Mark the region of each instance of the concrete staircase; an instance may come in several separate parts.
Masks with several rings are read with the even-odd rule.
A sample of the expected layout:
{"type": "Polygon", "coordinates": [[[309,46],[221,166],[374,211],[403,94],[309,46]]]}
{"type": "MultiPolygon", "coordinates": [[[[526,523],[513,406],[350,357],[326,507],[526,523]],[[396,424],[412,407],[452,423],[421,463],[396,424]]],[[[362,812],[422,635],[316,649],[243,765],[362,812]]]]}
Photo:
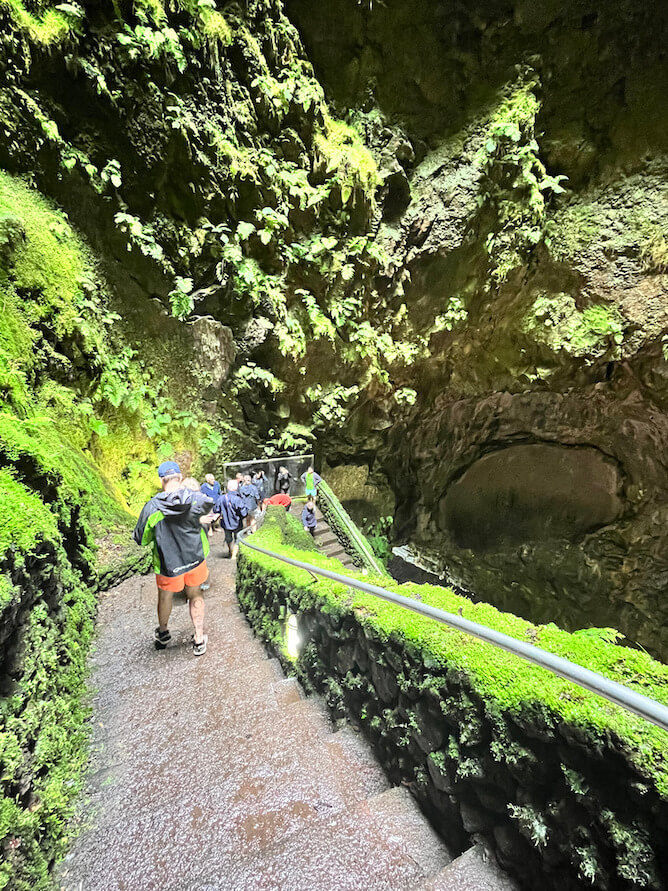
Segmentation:
{"type": "Polygon", "coordinates": [[[192,657],[187,606],[177,599],[170,624],[173,640],[165,651],[155,652],[150,639],[154,625],[155,593],[153,577],[132,578],[100,600],[98,645],[93,660],[94,705],[92,762],[86,800],[82,802],[72,834],[80,833],[55,878],[62,891],[357,891],[511,891],[513,886],[475,851],[453,860],[404,787],[392,788],[363,739],[350,728],[333,732],[321,701],[304,697],[298,682],[284,677],[278,662],[268,656],[239,611],[234,591],[234,563],[216,556],[222,549],[222,535],[215,535],[211,555],[211,588],[207,595],[208,652],[201,658],[192,657]]]}
{"type": "MultiPolygon", "coordinates": [[[[317,527],[315,533],[315,542],[319,549],[329,558],[336,559],[340,561],[346,569],[357,569],[352,559],[346,552],[325,519],[317,505],[316,510],[317,527]]],[[[301,523],[301,515],[304,504],[301,502],[293,502],[290,511],[301,523]]]]}

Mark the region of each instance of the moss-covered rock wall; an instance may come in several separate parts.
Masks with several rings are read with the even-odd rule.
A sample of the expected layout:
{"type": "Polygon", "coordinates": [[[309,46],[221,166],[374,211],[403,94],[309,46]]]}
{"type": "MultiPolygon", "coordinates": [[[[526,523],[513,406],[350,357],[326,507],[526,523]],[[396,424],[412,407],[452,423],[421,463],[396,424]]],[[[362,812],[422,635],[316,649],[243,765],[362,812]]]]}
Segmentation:
{"type": "MultiPolygon", "coordinates": [[[[668,822],[666,733],[588,693],[513,656],[388,603],[321,579],[315,583],[309,574],[242,548],[239,564],[239,598],[250,622],[290,673],[325,696],[335,718],[352,717],[370,739],[393,781],[406,783],[449,844],[464,851],[472,838],[482,839],[523,887],[624,889],[665,887],[668,871],[664,839],[668,822]],[[286,626],[290,615],[297,616],[301,647],[298,656],[287,649],[286,626]]],[[[411,585],[392,590],[536,644],[665,702],[666,668],[644,654],[622,648],[589,633],[569,634],[549,625],[537,626],[483,604],[477,605],[442,588],[411,585]]],[[[252,542],[308,563],[326,565],[294,519],[271,515],[252,542]]]]}
{"type": "Polygon", "coordinates": [[[106,287],[85,244],[66,218],[27,184],[0,171],[0,388],[2,392],[0,431],[0,887],[19,889],[50,887],[49,870],[54,858],[66,850],[68,819],[87,755],[86,710],[83,700],[88,646],[92,637],[96,590],[146,567],[146,557],[128,541],[132,519],[126,504],[142,492],[142,482],[122,478],[116,456],[119,439],[133,440],[129,457],[157,456],[157,448],[142,430],[140,417],[120,412],[110,417],[116,391],[125,392],[141,373],[128,346],[108,329],[114,319],[106,287]],[[118,372],[122,367],[133,374],[128,380],[118,372]]]}
{"type": "Polygon", "coordinates": [[[374,281],[392,324],[392,336],[412,346],[389,372],[401,409],[375,396],[360,401],[346,431],[348,443],[333,450],[341,463],[360,453],[375,475],[385,471],[398,497],[396,535],[428,550],[481,596],[541,621],[550,618],[569,627],[611,624],[665,659],[665,454],[667,290],[666,263],[668,139],[665,46],[668,24],[665,6],[622,2],[452,3],[447,0],[375,3],[334,0],[314,16],[306,0],[288,0],[287,9],[299,26],[318,73],[335,102],[365,108],[366,131],[386,176],[378,240],[391,260],[374,281]],[[550,499],[541,498],[541,487],[556,481],[548,475],[537,486],[531,463],[510,460],[516,447],[561,448],[565,468],[571,448],[593,449],[619,474],[620,511],[582,526],[563,491],[578,481],[562,472],[550,499]],[[459,480],[497,451],[507,494],[498,498],[493,480],[479,501],[478,538],[466,546],[445,509],[459,480]],[[509,535],[483,535],[483,530],[505,525],[509,535]],[[364,449],[376,446],[375,463],[364,449]]]}
{"type": "MultiPolygon", "coordinates": [[[[13,662],[8,689],[21,684],[22,620],[40,609],[37,583],[16,581],[15,558],[58,576],[59,603],[95,585],[95,575],[112,580],[132,509],[152,491],[155,462],[172,455],[197,474],[254,453],[316,448],[324,464],[368,466],[368,490],[396,506],[395,535],[433,553],[481,596],[535,620],[615,628],[665,657],[666,569],[667,248],[666,12],[661,4],[581,0],[454,3],[450,0],[339,0],[317,5],[301,0],[54,2],[50,0],[0,0],[0,189],[0,447],[8,492],[42,504],[33,540],[11,526],[20,546],[0,555],[10,580],[2,590],[13,662]],[[592,498],[583,493],[577,456],[589,456],[592,498]],[[480,494],[473,519],[461,510],[473,481],[480,494]]],[[[39,815],[24,785],[10,780],[11,805],[39,815]]],[[[27,778],[33,737],[21,745],[27,778]]],[[[7,834],[4,852],[28,850],[7,834]]],[[[7,517],[24,516],[8,497],[7,517]]]]}

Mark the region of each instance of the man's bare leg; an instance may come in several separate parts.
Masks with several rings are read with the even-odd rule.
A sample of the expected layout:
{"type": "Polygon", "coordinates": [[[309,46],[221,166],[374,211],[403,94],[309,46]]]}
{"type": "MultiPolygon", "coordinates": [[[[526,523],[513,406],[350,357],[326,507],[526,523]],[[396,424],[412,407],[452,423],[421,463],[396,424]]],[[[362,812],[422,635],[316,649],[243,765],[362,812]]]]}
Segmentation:
{"type": "Polygon", "coordinates": [[[195,643],[201,643],[204,638],[204,618],[205,608],[200,586],[194,587],[185,586],[185,594],[188,601],[191,620],[194,628],[194,637],[195,643]]]}
{"type": "Polygon", "coordinates": [[[158,588],[158,603],[157,610],[158,614],[159,628],[161,632],[167,631],[173,603],[173,592],[158,588]]]}

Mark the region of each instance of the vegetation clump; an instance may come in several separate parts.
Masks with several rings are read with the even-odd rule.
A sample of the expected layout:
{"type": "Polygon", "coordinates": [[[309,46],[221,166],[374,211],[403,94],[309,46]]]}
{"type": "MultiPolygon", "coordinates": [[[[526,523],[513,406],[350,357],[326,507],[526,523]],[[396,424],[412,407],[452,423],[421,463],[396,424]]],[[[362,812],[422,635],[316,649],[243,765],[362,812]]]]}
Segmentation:
{"type": "Polygon", "coordinates": [[[624,334],[623,320],[618,310],[613,306],[591,305],[579,310],[571,296],[563,293],[554,295],[542,295],[535,300],[524,320],[524,331],[532,335],[538,342],[543,342],[556,352],[563,349],[575,356],[598,358],[606,354],[613,358],[618,358],[624,334]]]}
{"type": "Polygon", "coordinates": [[[84,17],[83,9],[75,2],[60,4],[60,9],[49,8],[41,15],[36,15],[29,11],[21,0],[0,0],[0,7],[7,12],[16,26],[27,33],[31,40],[44,47],[48,47],[62,41],[69,36],[76,27],[78,20],[84,17]]]}
{"type": "Polygon", "coordinates": [[[536,121],[541,105],[539,97],[540,83],[534,71],[527,67],[520,75],[517,82],[491,119],[480,159],[484,172],[480,200],[482,208],[493,210],[493,218],[486,241],[493,281],[498,285],[502,284],[513,269],[525,263],[530,253],[546,236],[548,197],[563,193],[565,189],[562,183],[567,177],[563,175],[551,176],[539,156],[536,128],[536,121]]]}

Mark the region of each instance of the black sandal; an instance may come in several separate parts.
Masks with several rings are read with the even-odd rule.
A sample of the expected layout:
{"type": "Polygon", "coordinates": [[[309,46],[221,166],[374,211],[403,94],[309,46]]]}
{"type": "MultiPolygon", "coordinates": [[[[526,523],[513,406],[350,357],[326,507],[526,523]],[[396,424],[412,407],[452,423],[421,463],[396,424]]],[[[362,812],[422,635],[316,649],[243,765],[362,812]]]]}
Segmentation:
{"type": "Polygon", "coordinates": [[[193,654],[196,656],[201,656],[206,652],[207,646],[208,637],[205,633],[201,642],[197,643],[193,635],[192,639],[193,641],[193,654]]]}
{"type": "Polygon", "coordinates": [[[161,631],[159,627],[157,627],[154,632],[154,644],[156,649],[161,650],[166,648],[168,643],[172,640],[170,630],[161,631]]]}

